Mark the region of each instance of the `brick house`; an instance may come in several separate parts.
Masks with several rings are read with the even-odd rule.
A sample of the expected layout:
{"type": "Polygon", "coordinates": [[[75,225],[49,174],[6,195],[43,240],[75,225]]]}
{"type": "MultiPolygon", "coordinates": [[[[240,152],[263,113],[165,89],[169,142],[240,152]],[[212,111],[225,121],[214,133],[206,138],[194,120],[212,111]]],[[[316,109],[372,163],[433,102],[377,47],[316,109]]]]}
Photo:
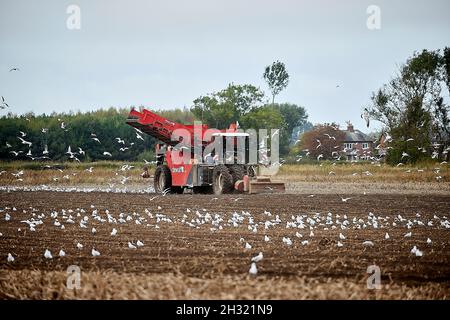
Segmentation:
{"type": "Polygon", "coordinates": [[[366,160],[373,156],[373,141],[365,134],[359,130],[355,130],[352,124],[349,121],[347,124],[347,130],[341,130],[345,135],[344,140],[342,145],[341,154],[345,157],[347,161],[366,160]]]}

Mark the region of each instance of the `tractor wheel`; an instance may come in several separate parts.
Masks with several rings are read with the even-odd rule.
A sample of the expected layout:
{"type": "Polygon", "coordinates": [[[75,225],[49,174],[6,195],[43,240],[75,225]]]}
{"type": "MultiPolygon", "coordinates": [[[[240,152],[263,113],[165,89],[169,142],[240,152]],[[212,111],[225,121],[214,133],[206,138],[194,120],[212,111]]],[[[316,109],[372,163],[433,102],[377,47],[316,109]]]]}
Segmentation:
{"type": "Polygon", "coordinates": [[[213,175],[213,189],[215,194],[218,195],[226,193],[230,193],[233,189],[233,178],[228,169],[225,165],[219,165],[214,168],[213,175]]]}
{"type": "Polygon", "coordinates": [[[233,185],[239,180],[243,180],[243,178],[246,173],[245,167],[242,165],[235,165],[237,164],[229,166],[229,170],[233,179],[233,185]]]}
{"type": "Polygon", "coordinates": [[[167,192],[172,190],[172,183],[171,172],[167,165],[161,165],[156,168],[154,176],[154,188],[156,193],[162,193],[167,192]]]}

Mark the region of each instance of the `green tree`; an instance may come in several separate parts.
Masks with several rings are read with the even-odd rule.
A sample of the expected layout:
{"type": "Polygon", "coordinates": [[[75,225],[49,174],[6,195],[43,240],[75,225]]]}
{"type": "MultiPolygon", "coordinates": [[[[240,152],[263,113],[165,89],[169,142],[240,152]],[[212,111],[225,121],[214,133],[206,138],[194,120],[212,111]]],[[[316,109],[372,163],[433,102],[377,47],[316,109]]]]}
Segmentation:
{"type": "Polygon", "coordinates": [[[230,84],[227,88],[221,91],[204,96],[202,96],[194,100],[194,104],[191,110],[195,117],[210,126],[219,129],[229,128],[230,123],[238,121],[240,117],[246,114],[251,110],[259,106],[263,100],[264,94],[260,89],[252,85],[238,85],[230,84]]]}
{"type": "Polygon", "coordinates": [[[272,105],[274,102],[275,96],[279,94],[282,90],[286,88],[289,82],[289,75],[285,67],[285,64],[279,61],[275,61],[271,65],[266,67],[264,72],[263,77],[267,83],[271,91],[272,97],[272,105]]]}
{"type": "Polygon", "coordinates": [[[264,107],[256,108],[241,117],[241,124],[244,129],[253,129],[257,130],[262,129],[278,129],[282,128],[285,124],[284,119],[280,111],[270,106],[262,106],[264,107]]]}
{"type": "Polygon", "coordinates": [[[449,142],[448,135],[442,134],[448,131],[448,106],[443,103],[442,90],[442,83],[445,78],[445,51],[442,57],[439,50],[432,51],[424,50],[419,53],[415,52],[412,57],[407,60],[405,64],[401,65],[397,74],[391,81],[372,95],[372,104],[368,109],[370,117],[383,123],[393,139],[387,159],[392,164],[409,161],[414,162],[433,152],[432,142],[438,142],[441,146],[441,151],[449,142]]]}

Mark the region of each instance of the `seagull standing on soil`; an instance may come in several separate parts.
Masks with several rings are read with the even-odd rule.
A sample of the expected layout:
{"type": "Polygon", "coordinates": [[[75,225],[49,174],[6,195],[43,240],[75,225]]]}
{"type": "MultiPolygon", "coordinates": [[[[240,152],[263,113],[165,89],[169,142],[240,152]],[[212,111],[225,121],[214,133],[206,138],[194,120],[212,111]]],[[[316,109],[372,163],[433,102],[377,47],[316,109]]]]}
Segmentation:
{"type": "Polygon", "coordinates": [[[47,248],[44,253],[44,257],[48,259],[52,259],[53,258],[51,253],[47,248]]]}
{"type": "Polygon", "coordinates": [[[256,263],[262,261],[263,257],[263,253],[261,252],[259,252],[259,254],[257,256],[253,257],[251,261],[256,263]]]}

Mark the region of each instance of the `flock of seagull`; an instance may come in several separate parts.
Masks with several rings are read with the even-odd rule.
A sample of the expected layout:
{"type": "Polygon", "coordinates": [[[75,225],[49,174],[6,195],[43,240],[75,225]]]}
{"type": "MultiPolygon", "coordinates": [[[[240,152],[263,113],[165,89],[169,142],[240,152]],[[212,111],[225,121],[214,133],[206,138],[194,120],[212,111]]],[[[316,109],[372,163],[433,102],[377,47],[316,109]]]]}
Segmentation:
{"type": "MultiPolygon", "coordinates": [[[[25,139],[28,134],[20,130],[17,138],[20,142],[28,148],[28,152],[26,154],[24,150],[10,150],[9,153],[16,157],[23,154],[27,157],[32,160],[51,160],[49,154],[48,145],[46,144],[40,155],[33,155],[31,150],[32,142],[25,139]]],[[[86,152],[80,147],[77,147],[78,151],[72,151],[72,147],[69,145],[65,154],[67,154],[69,159],[79,162],[81,162],[79,157],[86,156],[86,152]]],[[[137,142],[130,142],[127,146],[124,139],[120,137],[116,137],[114,140],[120,145],[118,149],[119,151],[124,152],[130,149],[137,142]]],[[[100,140],[95,133],[91,133],[90,139],[96,142],[100,145],[102,144],[100,140]]],[[[65,122],[58,118],[60,125],[61,130],[68,131],[68,129],[65,122]]],[[[142,136],[143,132],[136,128],[133,129],[136,131],[136,138],[144,141],[142,136]]],[[[102,154],[108,157],[112,157],[111,152],[105,150],[102,154]]],[[[6,140],[5,145],[7,149],[11,149],[12,145],[6,140]]],[[[48,128],[42,128],[41,131],[42,133],[47,134],[49,130],[48,128]]]]}
{"type": "MultiPolygon", "coordinates": [[[[336,165],[336,161],[342,160],[342,152],[346,153],[351,150],[355,156],[365,160],[369,160],[373,162],[371,163],[380,165],[382,158],[381,156],[377,157],[370,154],[370,150],[366,150],[369,148],[362,148],[364,154],[360,154],[359,149],[349,149],[345,146],[340,153],[341,146],[336,141],[336,137],[326,133],[323,135],[326,139],[335,141],[335,145],[333,147],[334,151],[330,152],[333,160],[332,165],[336,165]]],[[[442,145],[436,142],[432,144],[433,151],[431,155],[431,159],[439,159],[439,149],[442,145]]],[[[309,149],[304,149],[301,151],[305,154],[300,154],[296,156],[296,161],[299,162],[303,159],[303,155],[307,157],[312,153],[309,149]]],[[[397,165],[398,167],[404,165],[406,160],[411,157],[407,152],[403,151],[402,153],[401,160],[397,165]]],[[[393,137],[386,133],[384,139],[384,144],[387,144],[393,141],[393,137]]],[[[443,150],[441,154],[445,159],[450,151],[450,146],[443,150]]],[[[316,139],[317,144],[315,149],[323,149],[322,141],[320,139],[316,139]]],[[[428,153],[427,149],[423,147],[417,147],[417,150],[423,153],[428,153]]],[[[324,154],[320,153],[315,160],[319,161],[324,158],[324,154]]],[[[374,149],[379,150],[383,148],[380,142],[374,149]]],[[[405,142],[411,142],[415,140],[412,138],[406,138],[405,142]]],[[[385,146],[384,149],[388,150],[393,148],[389,146],[385,146]]],[[[335,131],[340,129],[336,126],[332,126],[335,131]]],[[[443,161],[439,164],[447,164],[447,161],[443,161]]],[[[284,161],[280,161],[280,165],[282,165],[284,161]]],[[[296,144],[302,140],[298,139],[296,144]]],[[[353,143],[357,146],[360,143],[353,143]]],[[[357,159],[352,161],[357,162],[357,159]]],[[[441,176],[438,180],[442,178],[441,176]]]]}
{"type": "MultiPolygon", "coordinates": [[[[165,214],[162,207],[154,205],[152,209],[146,208],[141,212],[112,212],[107,209],[100,210],[92,204],[89,209],[80,208],[42,211],[33,207],[20,210],[15,207],[1,207],[0,212],[6,224],[18,219],[23,226],[17,229],[17,233],[32,232],[46,232],[46,229],[52,228],[61,232],[63,238],[67,225],[80,230],[76,233],[70,232],[73,242],[77,244],[72,247],[51,248],[44,246],[41,250],[43,259],[63,258],[87,250],[94,258],[102,254],[93,244],[87,248],[77,237],[84,238],[85,232],[90,233],[94,240],[97,234],[111,236],[111,245],[114,245],[114,239],[126,225],[133,225],[144,228],[159,229],[167,225],[180,225],[190,229],[202,229],[214,234],[226,229],[235,230],[241,228],[235,241],[236,250],[259,253],[250,259],[249,275],[255,276],[258,272],[257,265],[263,261],[264,256],[260,242],[279,242],[281,246],[299,248],[310,245],[314,240],[321,244],[324,238],[314,233],[334,230],[339,233],[335,240],[327,238],[326,244],[338,248],[356,244],[354,235],[349,239],[349,231],[362,230],[386,230],[382,238],[361,240],[361,248],[375,247],[380,243],[393,240],[387,230],[403,228],[405,232],[402,239],[411,239],[417,228],[429,228],[450,229],[450,222],[446,215],[439,216],[435,214],[432,218],[425,218],[419,212],[408,218],[401,215],[391,216],[377,215],[371,212],[364,216],[351,216],[346,214],[320,213],[297,214],[281,219],[279,215],[266,211],[253,216],[250,211],[213,213],[205,209],[184,208],[184,212],[175,212],[171,214],[165,214]],[[248,240],[241,236],[245,234],[249,235],[248,240]],[[261,240],[253,240],[259,236],[261,240]],[[275,234],[271,235],[272,230],[275,234]]],[[[433,244],[431,238],[423,239],[414,238],[415,243],[410,250],[409,254],[416,257],[421,257],[426,254],[433,254],[433,250],[429,249],[433,244]]],[[[140,239],[128,239],[126,247],[121,244],[123,250],[137,250],[146,244],[140,239]]],[[[20,256],[11,251],[6,256],[7,263],[13,263],[18,259],[27,259],[27,256],[20,256]]],[[[4,235],[0,232],[0,239],[4,235]]]]}

